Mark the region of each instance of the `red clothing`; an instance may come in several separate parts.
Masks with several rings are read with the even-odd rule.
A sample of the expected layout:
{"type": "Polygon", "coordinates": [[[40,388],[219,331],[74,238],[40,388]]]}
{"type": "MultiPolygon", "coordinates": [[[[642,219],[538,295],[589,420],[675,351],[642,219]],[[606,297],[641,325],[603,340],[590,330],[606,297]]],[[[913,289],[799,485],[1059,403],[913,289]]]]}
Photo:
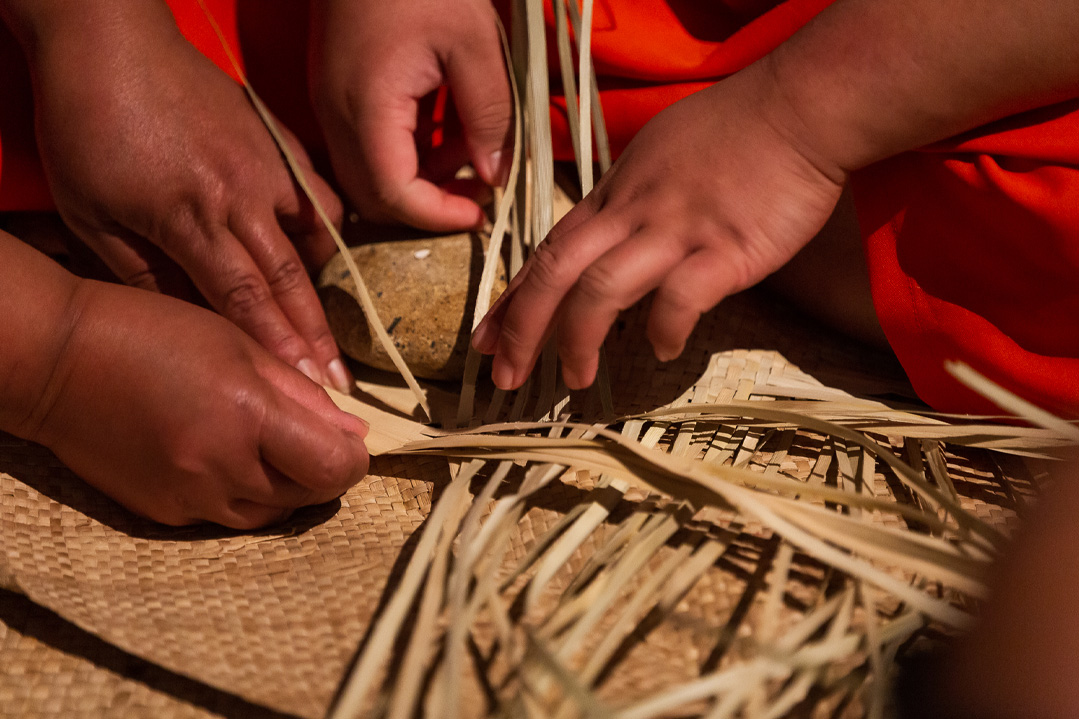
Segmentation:
{"type": "Polygon", "coordinates": [[[853,187],[864,238],[875,305],[881,325],[922,400],[943,411],[992,411],[991,405],[956,383],[943,369],[943,361],[960,358],[994,380],[1036,404],[1069,417],[1079,416],[1079,100],[1006,119],[951,140],[879,163],[855,175],[853,187]]]}
{"type": "MultiPolygon", "coordinates": [[[[948,141],[892,158],[855,174],[851,181],[865,242],[876,308],[883,328],[921,398],[942,411],[995,412],[995,408],[957,384],[942,368],[947,359],[962,359],[1002,385],[1039,404],[1070,416],[1079,415],[1079,104],[1078,100],[999,121],[948,141]]],[[[775,48],[832,0],[613,0],[595,5],[593,52],[613,151],[617,154],[648,119],[670,104],[747,65],[775,48]]],[[[247,73],[272,108],[318,158],[323,144],[303,87],[306,25],[303,3],[274,3],[271,13],[257,0],[207,0],[233,45],[241,50],[247,73]]],[[[0,209],[49,207],[50,201],[33,149],[26,70],[6,71],[21,64],[9,39],[0,38],[0,189],[0,209]]],[[[195,0],[170,0],[183,33],[209,57],[232,73],[195,0]]],[[[563,101],[556,97],[551,111],[557,156],[571,158],[563,101]]]]}

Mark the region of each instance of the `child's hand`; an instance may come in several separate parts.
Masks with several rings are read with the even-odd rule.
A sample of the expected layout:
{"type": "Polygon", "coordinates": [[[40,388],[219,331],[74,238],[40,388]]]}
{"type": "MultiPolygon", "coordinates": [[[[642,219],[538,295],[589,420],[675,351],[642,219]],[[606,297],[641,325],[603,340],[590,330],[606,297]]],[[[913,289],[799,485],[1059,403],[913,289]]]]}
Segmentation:
{"type": "Polygon", "coordinates": [[[728,295],[750,287],[780,267],[819,231],[836,205],[846,173],[798,144],[790,127],[772,113],[764,74],[752,68],[671,106],[645,126],[593,192],[561,220],[478,328],[473,341],[478,350],[494,355],[493,380],[504,390],[520,386],[528,376],[547,337],[555,330],[566,384],[573,389],[590,386],[596,374],[599,348],[618,313],[655,290],[647,332],[657,357],[667,361],[679,355],[699,316],[728,295]]]}
{"type": "Polygon", "coordinates": [[[369,220],[407,223],[433,231],[449,231],[481,225],[485,216],[475,201],[449,191],[454,173],[470,160],[482,179],[493,186],[502,182],[512,154],[512,104],[494,11],[489,0],[409,0],[405,2],[382,2],[378,0],[327,0],[314,4],[313,62],[311,69],[312,98],[326,136],[335,173],[347,195],[369,220]],[[420,126],[421,102],[446,83],[454,103],[446,110],[447,126],[440,148],[417,148],[425,130],[420,126]],[[459,129],[452,121],[455,111],[461,120],[459,129]]]}
{"type": "Polygon", "coordinates": [[[72,328],[36,412],[36,428],[22,434],[49,447],[78,475],[138,514],[174,526],[205,520],[240,529],[254,528],[284,519],[296,508],[335,499],[364,476],[368,466],[362,421],[337,409],[322,389],[295,370],[275,359],[230,323],[210,312],[172,298],[117,285],[82,281],[67,308],[72,328]]]}
{"type": "MultiPolygon", "coordinates": [[[[334,247],[285,167],[278,150],[240,87],[181,37],[164,2],[127,1],[107,4],[90,3],[45,17],[53,2],[38,5],[41,23],[27,48],[34,74],[39,144],[56,203],[66,222],[129,284],[190,298],[195,288],[218,310],[280,358],[321,382],[346,390],[348,378],[301,257],[314,266],[326,261],[334,247]],[[80,12],[93,15],[72,28],[80,12]]],[[[338,218],[341,210],[336,196],[308,165],[308,177],[324,205],[338,218]]],[[[292,143],[300,158],[306,159],[298,143],[292,143]]]]}

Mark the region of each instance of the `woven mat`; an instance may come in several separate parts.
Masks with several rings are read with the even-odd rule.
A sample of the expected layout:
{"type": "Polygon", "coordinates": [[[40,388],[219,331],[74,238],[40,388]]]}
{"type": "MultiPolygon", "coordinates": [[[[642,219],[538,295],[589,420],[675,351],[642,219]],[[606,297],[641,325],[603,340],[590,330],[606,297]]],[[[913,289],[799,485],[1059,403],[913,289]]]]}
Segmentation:
{"type": "MultiPolygon", "coordinates": [[[[325,714],[375,614],[406,565],[418,529],[449,478],[447,461],[432,457],[380,458],[372,463],[370,476],[336,502],[302,511],[286,524],[261,533],[239,534],[209,527],[169,529],[138,519],[80,481],[44,449],[0,435],[0,710],[0,717],[245,717],[319,717],[325,714]]],[[[640,342],[639,317],[621,322],[609,346],[612,379],[619,412],[650,409],[670,402],[704,382],[717,400],[780,396],[796,387],[800,396],[855,394],[910,398],[911,392],[894,360],[847,342],[761,294],[749,293],[730,299],[705,318],[684,358],[660,366],[640,342]]],[[[631,652],[623,672],[605,687],[605,692],[645,691],[701,670],[702,651],[734,613],[746,610],[746,593],[770,547],[747,530],[685,600],[669,630],[651,633],[644,651],[631,652]]],[[[1000,526],[1014,514],[999,483],[1011,479],[981,455],[949,456],[968,480],[959,488],[978,515],[1000,526]]],[[[555,482],[524,517],[509,554],[521,558],[540,534],[579,500],[581,489],[555,482]]],[[[790,474],[808,476],[819,447],[807,436],[789,452],[790,474]]],[[[808,563],[804,575],[821,574],[808,563]]]]}

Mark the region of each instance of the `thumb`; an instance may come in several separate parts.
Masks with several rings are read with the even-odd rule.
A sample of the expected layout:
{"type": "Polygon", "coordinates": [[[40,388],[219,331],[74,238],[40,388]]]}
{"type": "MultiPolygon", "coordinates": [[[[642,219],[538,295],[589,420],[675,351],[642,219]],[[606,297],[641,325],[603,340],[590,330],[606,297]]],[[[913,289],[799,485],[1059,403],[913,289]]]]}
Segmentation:
{"type": "Polygon", "coordinates": [[[460,120],[471,160],[481,178],[490,185],[502,185],[506,180],[512,155],[512,138],[513,105],[501,47],[494,23],[478,42],[459,43],[447,59],[446,76],[460,120]]]}

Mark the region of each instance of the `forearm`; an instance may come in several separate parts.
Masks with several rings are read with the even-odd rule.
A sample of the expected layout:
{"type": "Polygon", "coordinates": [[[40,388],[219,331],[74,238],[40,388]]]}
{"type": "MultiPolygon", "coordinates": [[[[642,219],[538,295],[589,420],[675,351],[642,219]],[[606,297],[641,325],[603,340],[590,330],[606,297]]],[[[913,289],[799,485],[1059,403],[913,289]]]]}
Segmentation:
{"type": "Polygon", "coordinates": [[[48,258],[10,235],[0,232],[0,325],[0,430],[30,439],[34,439],[41,412],[46,405],[52,375],[77,316],[75,304],[80,281],[48,258]]]}
{"type": "Polygon", "coordinates": [[[164,0],[0,0],[0,17],[9,27],[22,46],[32,64],[42,51],[53,46],[92,47],[101,41],[113,46],[137,35],[178,32],[169,7],[164,0]]]}
{"type": "Polygon", "coordinates": [[[770,87],[766,106],[810,144],[808,150],[850,171],[900,152],[940,140],[1004,116],[1060,101],[1079,94],[1079,4],[1058,0],[910,0],[899,3],[888,0],[838,0],[754,68],[770,87]]]}

